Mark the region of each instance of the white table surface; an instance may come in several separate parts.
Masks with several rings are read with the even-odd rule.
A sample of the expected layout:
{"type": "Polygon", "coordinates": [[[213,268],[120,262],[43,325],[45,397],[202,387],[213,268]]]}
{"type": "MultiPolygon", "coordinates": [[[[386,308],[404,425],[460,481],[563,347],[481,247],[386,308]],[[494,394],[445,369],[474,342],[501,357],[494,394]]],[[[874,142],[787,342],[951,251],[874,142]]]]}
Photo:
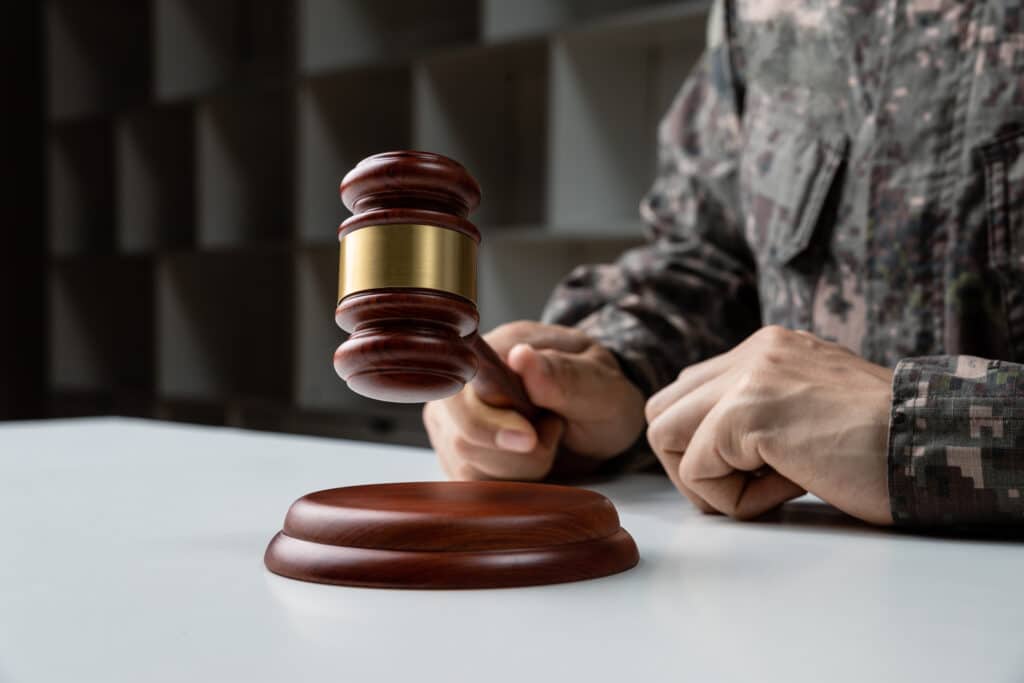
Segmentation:
{"type": "Polygon", "coordinates": [[[771,522],[743,523],[696,514],[660,476],[640,475],[594,487],[612,498],[641,549],[641,565],[625,574],[588,582],[535,588],[459,592],[395,591],[333,587],[297,582],[269,574],[262,565],[263,551],[293,499],[311,490],[362,483],[440,478],[431,453],[417,449],[120,419],[95,419],[0,425],[0,680],[5,682],[162,681],[575,681],[1021,681],[1024,674],[1024,544],[1011,541],[924,538],[880,531],[857,524],[810,498],[791,503],[771,522]]]}

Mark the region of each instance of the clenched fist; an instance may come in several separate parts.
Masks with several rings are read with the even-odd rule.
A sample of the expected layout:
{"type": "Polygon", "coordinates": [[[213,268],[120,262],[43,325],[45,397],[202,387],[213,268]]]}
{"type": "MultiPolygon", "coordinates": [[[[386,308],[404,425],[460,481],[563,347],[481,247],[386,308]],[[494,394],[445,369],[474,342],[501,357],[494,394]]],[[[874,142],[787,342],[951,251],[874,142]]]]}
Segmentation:
{"type": "Polygon", "coordinates": [[[428,435],[446,473],[453,479],[541,480],[551,472],[557,458],[572,459],[576,471],[593,467],[627,449],[644,430],[644,396],[624,377],[613,354],[574,328],[523,321],[500,326],[484,338],[520,377],[533,404],[547,410],[534,425],[515,411],[491,407],[479,400],[471,385],[455,396],[425,404],[423,416],[428,435]]]}
{"type": "Polygon", "coordinates": [[[651,398],[646,407],[649,441],[675,485],[704,511],[716,511],[740,518],[752,518],[807,490],[853,516],[878,524],[892,524],[887,488],[887,442],[893,370],[867,362],[841,346],[820,340],[807,332],[794,332],[778,327],[765,327],[730,351],[685,369],[676,381],[651,398]]]}

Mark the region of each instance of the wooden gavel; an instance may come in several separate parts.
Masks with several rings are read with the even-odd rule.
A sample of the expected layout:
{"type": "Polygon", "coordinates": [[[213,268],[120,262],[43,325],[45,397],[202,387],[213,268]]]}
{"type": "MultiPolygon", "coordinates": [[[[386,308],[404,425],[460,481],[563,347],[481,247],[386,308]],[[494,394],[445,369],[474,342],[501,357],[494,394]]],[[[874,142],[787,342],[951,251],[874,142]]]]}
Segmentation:
{"type": "Polygon", "coordinates": [[[364,159],[344,177],[339,189],[343,203],[353,214],[338,229],[340,248],[339,294],[335,322],[351,336],[334,353],[335,370],[354,392],[377,400],[408,403],[436,400],[457,393],[471,380],[478,397],[491,406],[514,409],[530,419],[538,415],[518,377],[478,334],[479,316],[476,304],[476,259],[481,233],[467,218],[480,202],[480,187],[463,166],[445,156],[417,151],[400,151],[378,154],[364,159]]]}

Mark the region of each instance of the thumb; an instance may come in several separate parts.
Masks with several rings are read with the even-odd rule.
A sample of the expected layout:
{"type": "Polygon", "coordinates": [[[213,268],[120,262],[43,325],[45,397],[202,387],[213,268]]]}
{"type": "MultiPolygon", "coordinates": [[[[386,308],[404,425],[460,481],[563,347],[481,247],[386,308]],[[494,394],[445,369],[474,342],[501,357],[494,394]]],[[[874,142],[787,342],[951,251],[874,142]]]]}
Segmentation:
{"type": "Polygon", "coordinates": [[[578,412],[593,398],[597,398],[601,390],[599,373],[595,364],[577,353],[571,353],[550,349],[538,350],[527,344],[518,344],[509,351],[508,364],[522,379],[527,393],[534,404],[566,416],[578,412]]]}

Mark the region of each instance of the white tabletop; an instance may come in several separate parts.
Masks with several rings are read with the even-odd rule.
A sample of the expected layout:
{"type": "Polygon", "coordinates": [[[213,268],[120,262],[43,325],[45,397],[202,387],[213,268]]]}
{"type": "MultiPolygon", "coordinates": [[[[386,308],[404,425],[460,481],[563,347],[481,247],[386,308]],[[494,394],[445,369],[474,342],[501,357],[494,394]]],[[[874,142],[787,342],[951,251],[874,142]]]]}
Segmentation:
{"type": "Polygon", "coordinates": [[[430,453],[416,449],[119,419],[11,424],[0,428],[0,516],[4,534],[0,554],[0,682],[169,681],[586,681],[1020,681],[1024,673],[1024,546],[1018,543],[913,537],[864,527],[809,499],[792,503],[773,521],[746,524],[696,514],[661,477],[641,474],[595,488],[612,498],[641,549],[641,565],[623,574],[594,581],[535,588],[456,592],[385,591],[305,584],[269,574],[262,565],[262,554],[292,499],[312,490],[359,483],[435,479],[441,475],[430,453]]]}

